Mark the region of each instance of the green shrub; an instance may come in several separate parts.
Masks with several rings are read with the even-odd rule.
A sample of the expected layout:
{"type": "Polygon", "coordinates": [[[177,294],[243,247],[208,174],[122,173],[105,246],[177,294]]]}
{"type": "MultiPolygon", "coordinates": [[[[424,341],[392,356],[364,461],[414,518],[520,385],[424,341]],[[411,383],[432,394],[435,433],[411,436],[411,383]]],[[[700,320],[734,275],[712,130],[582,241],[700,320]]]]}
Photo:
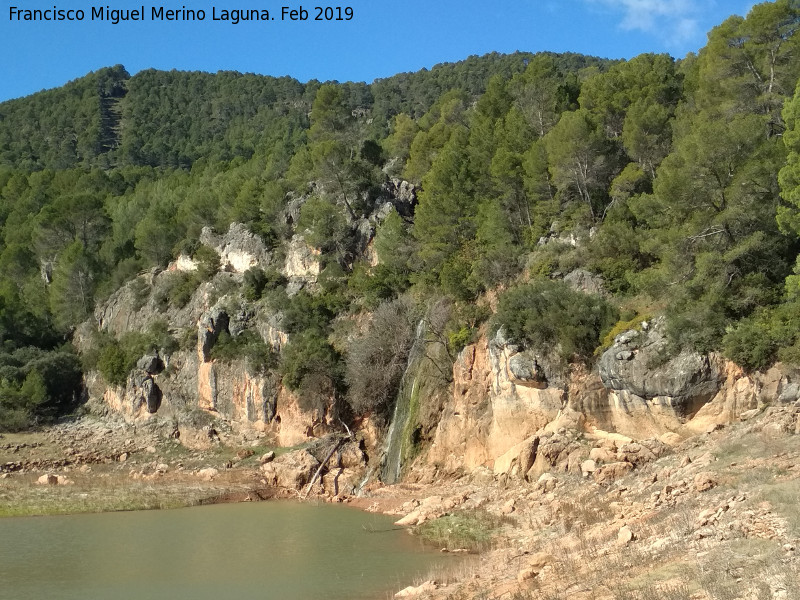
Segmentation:
{"type": "Polygon", "coordinates": [[[131,370],[136,366],[136,362],[144,355],[158,352],[168,354],[177,351],[180,347],[178,340],[169,333],[167,322],[163,320],[155,320],[150,326],[146,332],[127,332],[118,340],[106,333],[99,333],[95,335],[94,340],[95,350],[84,354],[84,368],[96,368],[107,382],[113,385],[124,385],[131,370]]]}
{"type": "Polygon", "coordinates": [[[471,551],[481,551],[489,549],[493,538],[504,523],[511,522],[508,518],[499,517],[482,510],[460,512],[447,515],[428,521],[416,527],[415,532],[428,542],[439,548],[445,548],[449,550],[464,549],[471,551]]]}
{"type": "Polygon", "coordinates": [[[235,360],[245,359],[250,367],[257,372],[263,372],[276,366],[277,362],[276,356],[269,345],[267,345],[256,331],[248,329],[233,337],[226,331],[221,332],[211,350],[211,358],[229,363],[235,360]]]}
{"type": "Polygon", "coordinates": [[[753,315],[740,321],[726,333],[723,339],[723,346],[725,355],[739,365],[748,369],[764,369],[777,359],[796,364],[800,364],[800,315],[800,302],[795,301],[783,304],[776,307],[768,307],[757,310],[753,315]]]}
{"type": "Polygon", "coordinates": [[[292,336],[281,353],[281,371],[284,383],[292,390],[297,390],[305,377],[314,373],[323,374],[334,380],[339,380],[341,376],[341,359],[339,355],[319,330],[310,330],[300,332],[292,336]]]}
{"type": "Polygon", "coordinates": [[[37,423],[46,422],[63,413],[74,408],[79,399],[82,386],[82,375],[78,358],[70,351],[63,349],[47,351],[33,347],[24,347],[13,352],[0,354],[2,375],[0,379],[0,431],[19,431],[37,423]]]}
{"type": "Polygon", "coordinates": [[[561,359],[567,360],[575,356],[584,359],[592,355],[605,333],[617,321],[618,311],[603,298],[575,291],[561,281],[542,280],[510,289],[500,297],[497,313],[494,319],[494,331],[502,327],[511,339],[526,346],[550,351],[560,348],[561,359]]]}
{"type": "Polygon", "coordinates": [[[125,352],[118,343],[110,343],[100,351],[96,366],[105,380],[112,385],[124,385],[127,379],[128,374],[133,366],[129,364],[128,358],[125,352]]]}
{"type": "Polygon", "coordinates": [[[252,302],[260,299],[266,290],[273,290],[278,288],[282,288],[286,285],[287,281],[285,277],[275,269],[271,267],[266,270],[257,267],[253,267],[244,272],[243,289],[243,294],[245,299],[252,302]]]}
{"type": "Polygon", "coordinates": [[[632,317],[626,314],[621,315],[619,320],[605,335],[600,346],[595,351],[595,355],[600,355],[613,345],[616,337],[622,333],[629,330],[633,330],[642,331],[642,321],[649,321],[652,317],[648,314],[637,314],[632,317]]]}
{"type": "Polygon", "coordinates": [[[133,310],[136,311],[140,310],[145,304],[150,294],[151,288],[143,277],[136,277],[131,281],[129,285],[133,300],[133,310]]]}
{"type": "Polygon", "coordinates": [[[198,268],[196,272],[201,281],[208,281],[219,271],[220,265],[220,258],[216,251],[206,245],[200,245],[192,257],[198,264],[198,268]]]}
{"type": "Polygon", "coordinates": [[[408,288],[410,284],[408,273],[391,268],[384,264],[380,264],[374,267],[369,267],[363,263],[359,263],[355,268],[348,281],[348,287],[351,294],[360,299],[365,307],[369,309],[374,309],[382,302],[396,297],[408,288]]]}
{"type": "Polygon", "coordinates": [[[170,274],[162,291],[162,299],[174,308],[182,308],[189,302],[192,296],[202,281],[200,277],[196,273],[176,273],[170,274]]]}

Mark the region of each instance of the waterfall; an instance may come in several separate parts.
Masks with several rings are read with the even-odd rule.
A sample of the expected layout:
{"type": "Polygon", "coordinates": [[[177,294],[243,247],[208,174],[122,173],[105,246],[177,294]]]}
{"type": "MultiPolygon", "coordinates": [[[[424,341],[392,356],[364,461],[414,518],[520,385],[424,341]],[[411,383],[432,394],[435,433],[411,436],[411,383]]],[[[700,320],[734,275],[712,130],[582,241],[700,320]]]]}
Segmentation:
{"type": "Polygon", "coordinates": [[[418,390],[420,376],[418,370],[420,360],[423,355],[424,343],[425,323],[422,319],[417,325],[415,339],[410,351],[406,367],[402,377],[384,449],[380,478],[384,483],[391,484],[396,483],[400,476],[405,445],[404,433],[410,414],[410,407],[413,399],[418,390]],[[409,383],[409,374],[413,375],[409,383]]]}

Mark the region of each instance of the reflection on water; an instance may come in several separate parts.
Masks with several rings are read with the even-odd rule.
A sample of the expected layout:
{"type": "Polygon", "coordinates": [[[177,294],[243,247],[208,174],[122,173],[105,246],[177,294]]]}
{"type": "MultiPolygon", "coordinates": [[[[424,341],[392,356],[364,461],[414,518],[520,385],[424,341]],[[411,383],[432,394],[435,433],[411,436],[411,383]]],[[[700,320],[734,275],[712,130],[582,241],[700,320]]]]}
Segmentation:
{"type": "Polygon", "coordinates": [[[213,600],[350,600],[383,598],[387,593],[413,583],[414,577],[451,558],[422,550],[416,539],[393,527],[391,517],[369,514],[342,506],[297,504],[288,501],[221,505],[177,510],[29,518],[0,519],[0,597],[16,600],[213,600]]]}

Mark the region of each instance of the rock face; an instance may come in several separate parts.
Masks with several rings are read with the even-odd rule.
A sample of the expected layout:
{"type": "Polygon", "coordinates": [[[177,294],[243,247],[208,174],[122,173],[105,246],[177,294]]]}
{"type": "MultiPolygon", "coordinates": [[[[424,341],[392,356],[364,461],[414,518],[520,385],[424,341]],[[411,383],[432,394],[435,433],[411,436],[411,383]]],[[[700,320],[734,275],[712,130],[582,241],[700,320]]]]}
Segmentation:
{"type": "Polygon", "coordinates": [[[646,331],[629,330],[617,336],[613,346],[603,353],[598,364],[598,372],[603,384],[609,391],[609,400],[614,406],[616,430],[623,432],[641,431],[641,422],[650,422],[648,433],[677,428],[693,417],[718,392],[723,376],[718,362],[710,357],[686,351],[665,361],[661,357],[666,350],[667,342],[664,332],[664,320],[659,319],[650,324],[646,331]]]}
{"type": "Polygon", "coordinates": [[[242,273],[253,267],[259,266],[264,267],[268,265],[270,260],[270,254],[261,238],[250,232],[242,223],[231,223],[228,232],[221,236],[214,233],[210,227],[203,228],[200,238],[201,242],[215,250],[220,258],[220,268],[224,271],[242,273]]]}
{"type": "Polygon", "coordinates": [[[601,277],[595,275],[584,269],[576,269],[565,276],[563,280],[566,283],[574,290],[589,294],[605,294],[605,290],[603,281],[601,277]]]}
{"type": "MultiPolygon", "coordinates": [[[[171,306],[165,298],[178,272],[155,269],[139,276],[118,290],[103,304],[96,308],[94,322],[83,324],[76,333],[75,342],[81,352],[91,347],[93,327],[119,338],[129,332],[147,332],[156,321],[166,321],[169,331],[177,339],[187,340],[181,349],[161,349],[141,357],[124,386],[108,386],[96,372],[87,374],[86,385],[90,403],[96,410],[115,412],[131,422],[165,412],[179,420],[196,409],[271,434],[276,443],[289,446],[299,444],[330,431],[328,414],[301,410],[296,396],[281,386],[278,378],[243,357],[225,361],[212,359],[212,351],[221,334],[226,333],[234,337],[247,329],[254,331],[273,351],[279,351],[289,338],[280,328],[280,316],[254,304],[248,304],[238,296],[244,270],[253,266],[268,266],[269,255],[259,237],[250,234],[243,226],[234,224],[225,235],[216,235],[210,230],[204,231],[202,241],[219,253],[222,268],[227,268],[199,286],[183,307],[171,306]],[[196,344],[188,341],[196,335],[196,344]]],[[[310,260],[301,274],[314,278],[319,266],[315,260],[310,260]]],[[[303,247],[313,258],[313,253],[300,238],[303,247]]]]}
{"type": "Polygon", "coordinates": [[[665,362],[660,359],[660,354],[666,350],[667,341],[663,332],[663,321],[659,320],[645,331],[630,330],[618,335],[612,347],[603,354],[598,364],[599,374],[605,386],[613,391],[626,391],[645,399],[668,397],[681,401],[685,405],[690,404],[690,399],[697,397],[712,397],[719,388],[720,373],[707,356],[685,351],[665,362]]]}
{"type": "Polygon", "coordinates": [[[405,218],[409,218],[413,216],[415,207],[417,202],[417,189],[415,185],[407,181],[394,178],[384,185],[384,190],[389,197],[391,203],[397,211],[399,215],[405,218]]]}
{"type": "Polygon", "coordinates": [[[270,485],[299,490],[309,483],[319,466],[319,462],[309,451],[303,450],[285,454],[266,464],[262,465],[261,470],[264,477],[270,485]]]}
{"type": "MultiPolygon", "coordinates": [[[[547,472],[567,472],[605,484],[660,456],[665,447],[656,437],[673,446],[693,432],[703,432],[759,412],[766,403],[792,404],[800,395],[800,370],[777,366],[765,373],[750,374],[718,357],[685,352],[662,360],[666,345],[663,321],[656,320],[620,334],[594,367],[566,365],[548,354],[514,344],[501,330],[462,349],[453,366],[451,388],[419,388],[426,401],[416,418],[424,451],[415,459],[431,478],[443,473],[474,472],[482,477],[523,479],[533,483],[547,472]],[[605,440],[603,444],[586,445],[584,435],[605,440]]],[[[94,322],[82,325],[74,337],[80,350],[88,349],[94,327],[118,338],[129,332],[145,332],[162,319],[182,349],[154,348],[138,359],[124,386],[108,386],[96,372],[86,375],[86,388],[93,403],[135,421],[166,413],[177,421],[202,411],[211,416],[268,434],[271,441],[283,446],[298,445],[342,429],[332,403],[317,410],[302,410],[299,398],[281,385],[279,375],[241,356],[219,360],[212,351],[223,333],[234,338],[247,330],[277,353],[288,342],[288,334],[281,330],[281,316],[260,303],[246,301],[241,291],[243,272],[255,265],[283,270],[289,278],[288,293],[315,284],[320,268],[318,254],[297,234],[289,242],[282,265],[265,249],[261,240],[237,224],[222,236],[204,230],[202,241],[218,253],[224,271],[199,286],[186,304],[178,309],[167,301],[179,272],[153,269],[123,286],[95,311],[94,322]]],[[[377,223],[392,210],[412,211],[417,195],[412,185],[396,180],[374,204],[385,208],[350,223],[362,247],[371,243],[377,223]]],[[[362,451],[340,454],[321,472],[320,486],[334,494],[350,494],[363,483],[365,458],[362,451]]],[[[301,455],[272,462],[264,474],[292,488],[307,480],[313,461],[301,455]]],[[[586,272],[573,272],[565,279],[576,288],[593,294],[601,291],[601,283],[586,272]]],[[[371,451],[379,447],[383,432],[368,418],[360,423],[362,440],[368,437],[371,451]]],[[[791,420],[779,425],[784,430],[800,428],[800,422],[791,420]]],[[[298,213],[303,199],[295,199],[289,208],[298,213]]],[[[318,464],[324,457],[311,455],[318,464]]]]}
{"type": "Polygon", "coordinates": [[[287,249],[285,263],[283,271],[287,278],[293,283],[302,287],[303,284],[315,282],[320,272],[320,264],[318,258],[319,252],[309,246],[301,235],[294,235],[287,249]]]}
{"type": "Polygon", "coordinates": [[[499,333],[490,342],[484,338],[481,342],[466,347],[459,355],[455,365],[452,401],[446,404],[434,436],[429,456],[431,462],[443,465],[446,470],[454,470],[461,467],[471,470],[480,465],[491,466],[495,460],[555,419],[564,405],[565,390],[550,384],[547,379],[548,372],[535,354],[521,353],[499,333]]]}
{"type": "Polygon", "coordinates": [[[445,404],[426,459],[428,464],[443,472],[473,471],[479,467],[491,467],[495,477],[512,477],[534,481],[544,471],[565,471],[592,477],[597,482],[609,482],[658,457],[688,435],[706,430],[711,426],[735,422],[743,412],[771,403],[793,398],[800,381],[800,370],[779,366],[763,374],[747,375],[739,367],[717,357],[686,353],[657,364],[657,358],[665,343],[662,322],[650,323],[646,331],[624,332],[601,358],[594,372],[576,365],[565,375],[537,353],[514,346],[500,334],[489,340],[484,337],[461,352],[454,365],[452,395],[445,404]],[[595,448],[580,450],[573,436],[582,432],[606,441],[595,448]]]}

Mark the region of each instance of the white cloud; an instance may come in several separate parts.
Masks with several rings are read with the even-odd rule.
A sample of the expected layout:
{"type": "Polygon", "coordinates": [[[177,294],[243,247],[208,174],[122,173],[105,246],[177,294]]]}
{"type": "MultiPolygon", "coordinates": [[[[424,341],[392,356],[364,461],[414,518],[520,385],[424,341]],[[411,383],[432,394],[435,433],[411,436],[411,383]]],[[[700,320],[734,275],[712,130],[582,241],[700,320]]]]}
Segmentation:
{"type": "Polygon", "coordinates": [[[684,43],[697,37],[700,33],[698,18],[708,5],[709,1],[689,0],[589,0],[590,2],[607,6],[612,9],[622,12],[621,28],[625,30],[638,30],[643,32],[655,34],[666,42],[676,44],[684,43]]]}

